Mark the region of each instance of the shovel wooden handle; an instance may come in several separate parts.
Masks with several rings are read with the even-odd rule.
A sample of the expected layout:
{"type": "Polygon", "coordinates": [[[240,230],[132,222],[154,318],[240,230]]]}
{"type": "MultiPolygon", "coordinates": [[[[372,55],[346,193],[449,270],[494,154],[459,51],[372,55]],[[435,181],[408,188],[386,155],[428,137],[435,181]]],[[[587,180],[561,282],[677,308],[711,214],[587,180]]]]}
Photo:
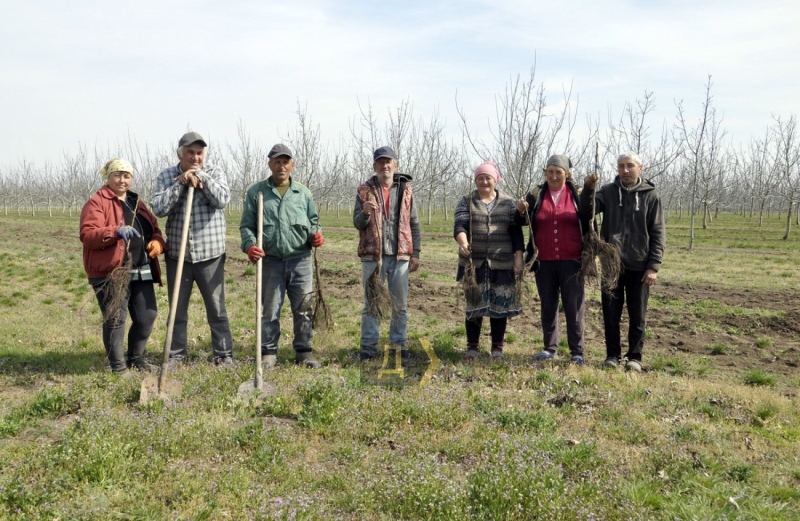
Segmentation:
{"type": "Polygon", "coordinates": [[[189,184],[185,205],[184,219],[179,253],[172,291],[170,302],[170,308],[162,362],[158,383],[159,394],[165,386],[173,334],[176,317],[177,306],[180,293],[181,280],[192,210],[194,191],[194,187],[189,184]]]}
{"type": "MultiPolygon", "coordinates": [[[[261,340],[262,334],[262,304],[261,300],[262,292],[262,283],[263,257],[260,257],[257,262],[256,279],[256,357],[255,380],[254,386],[257,390],[262,388],[263,379],[262,366],[261,340]]],[[[263,193],[259,191],[258,195],[257,216],[257,247],[263,250],[263,193]]]]}

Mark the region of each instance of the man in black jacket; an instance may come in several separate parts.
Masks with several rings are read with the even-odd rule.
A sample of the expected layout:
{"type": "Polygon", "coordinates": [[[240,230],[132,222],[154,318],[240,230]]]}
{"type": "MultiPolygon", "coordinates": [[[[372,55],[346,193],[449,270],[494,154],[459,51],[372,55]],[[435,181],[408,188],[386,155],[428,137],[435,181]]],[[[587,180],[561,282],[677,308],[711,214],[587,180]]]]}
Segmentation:
{"type": "Polygon", "coordinates": [[[625,369],[638,372],[642,369],[641,361],[646,322],[645,318],[650,286],[655,284],[664,254],[666,234],[661,202],[653,183],[641,177],[642,165],[640,157],[634,152],[627,152],[619,156],[617,163],[618,175],[613,182],[605,185],[595,192],[598,175],[592,174],[586,177],[581,198],[581,212],[590,215],[593,199],[595,204],[595,214],[604,213],[600,234],[603,239],[619,249],[623,270],[611,295],[602,293],[602,304],[607,355],[604,366],[613,368],[619,366],[621,354],[620,323],[623,307],[626,303],[630,321],[625,369]]]}

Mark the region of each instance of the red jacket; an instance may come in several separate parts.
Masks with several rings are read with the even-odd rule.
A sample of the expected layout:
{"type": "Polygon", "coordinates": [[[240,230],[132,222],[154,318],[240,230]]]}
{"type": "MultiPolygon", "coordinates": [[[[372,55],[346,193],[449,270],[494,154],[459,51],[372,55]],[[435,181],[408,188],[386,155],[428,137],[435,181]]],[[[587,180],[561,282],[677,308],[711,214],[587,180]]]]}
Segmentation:
{"type": "MultiPolygon", "coordinates": [[[[105,278],[117,267],[122,265],[125,252],[125,241],[117,236],[117,230],[124,224],[122,206],[115,193],[107,186],[103,186],[87,201],[82,210],[80,218],[80,239],[83,244],[83,258],[85,270],[89,278],[105,278]]],[[[154,229],[151,240],[159,241],[165,253],[169,248],[164,240],[156,218],[143,202],[139,202],[137,215],[146,219],[154,229]]],[[[155,258],[149,262],[153,275],[153,279],[161,285],[161,273],[159,260],[155,258]]]]}

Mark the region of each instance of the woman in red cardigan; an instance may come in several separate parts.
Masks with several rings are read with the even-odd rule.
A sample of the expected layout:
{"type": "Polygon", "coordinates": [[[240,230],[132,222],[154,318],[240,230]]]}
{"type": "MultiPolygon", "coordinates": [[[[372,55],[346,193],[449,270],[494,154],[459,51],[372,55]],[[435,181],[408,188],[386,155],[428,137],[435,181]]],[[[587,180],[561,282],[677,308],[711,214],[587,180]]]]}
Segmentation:
{"type": "Polygon", "coordinates": [[[546,181],[517,203],[519,214],[527,214],[527,219],[531,224],[531,231],[526,251],[526,262],[536,257],[533,268],[541,304],[541,316],[544,350],[534,356],[535,360],[556,359],[559,340],[558,321],[559,295],[562,301],[567,327],[567,338],[573,364],[584,365],[584,324],[585,306],[584,283],[580,262],[583,245],[583,234],[588,231],[589,223],[581,218],[578,208],[578,192],[571,179],[572,162],[566,155],[552,155],[547,161],[544,172],[546,181]]]}
{"type": "Polygon", "coordinates": [[[134,172],[132,165],[124,159],[112,159],[99,172],[105,183],[84,205],[80,219],[80,239],[83,244],[84,267],[97,298],[103,317],[103,341],[112,371],[125,376],[130,368],[148,369],[144,357],[145,347],[157,315],[157,306],[153,283],[161,283],[160,266],[157,256],[168,249],[155,216],[130,188],[134,172]],[[122,288],[121,300],[113,297],[114,280],[126,281],[130,272],[130,281],[127,288],[122,288]],[[133,323],[128,333],[128,347],[126,355],[123,344],[128,311],[133,323]]]}

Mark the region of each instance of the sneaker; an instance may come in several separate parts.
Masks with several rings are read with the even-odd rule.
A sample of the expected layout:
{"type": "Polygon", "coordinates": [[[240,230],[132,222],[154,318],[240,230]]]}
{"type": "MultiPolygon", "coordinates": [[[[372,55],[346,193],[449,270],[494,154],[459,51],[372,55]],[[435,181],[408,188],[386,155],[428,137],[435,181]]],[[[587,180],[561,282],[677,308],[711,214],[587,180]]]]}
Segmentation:
{"type": "Polygon", "coordinates": [[[626,362],[625,366],[625,370],[627,371],[638,372],[642,372],[642,366],[640,361],[632,359],[631,359],[626,362]]]}
{"type": "Polygon", "coordinates": [[[159,370],[159,366],[154,365],[142,360],[130,364],[129,369],[146,372],[155,372],[159,370]]]}
{"type": "MultiPolygon", "coordinates": [[[[401,349],[401,353],[400,353],[402,361],[403,360],[410,360],[413,356],[409,350],[405,349],[401,349]]],[[[395,349],[390,349],[389,354],[390,359],[394,359],[395,355],[395,349]]]]}
{"type": "Polygon", "coordinates": [[[573,355],[571,358],[571,362],[576,365],[579,366],[583,366],[584,364],[584,359],[582,355],[573,355]]]}
{"type": "Polygon", "coordinates": [[[503,351],[500,349],[493,349],[491,352],[491,359],[494,361],[503,361],[504,359],[503,351]]]}
{"type": "Polygon", "coordinates": [[[604,362],[603,365],[604,368],[617,368],[619,365],[619,359],[616,357],[607,357],[604,362]]]}
{"type": "Polygon", "coordinates": [[[262,354],[262,368],[272,368],[276,366],[278,361],[276,353],[270,353],[266,354],[262,354]]]}
{"type": "Polygon", "coordinates": [[[361,351],[356,354],[357,360],[360,362],[367,362],[375,359],[376,355],[361,351]]]}
{"type": "Polygon", "coordinates": [[[551,351],[547,350],[545,350],[533,356],[535,361],[540,361],[549,360],[557,358],[557,356],[556,352],[551,351]]]}
{"type": "Polygon", "coordinates": [[[171,371],[178,369],[182,366],[184,362],[183,359],[182,359],[173,358],[169,360],[168,366],[168,370],[171,371]]]}
{"type": "Polygon", "coordinates": [[[478,350],[479,349],[468,349],[465,354],[463,358],[463,360],[469,362],[473,361],[478,358],[480,354],[478,350]]]}
{"type": "Polygon", "coordinates": [[[298,365],[302,365],[308,368],[312,369],[316,369],[321,367],[321,363],[316,359],[311,351],[305,352],[297,352],[295,360],[298,365]]]}
{"type": "Polygon", "coordinates": [[[112,371],[112,374],[117,377],[124,379],[129,379],[133,377],[134,376],[132,372],[126,368],[127,369],[125,369],[121,371],[112,371]]]}
{"type": "Polygon", "coordinates": [[[221,357],[214,357],[214,363],[217,367],[224,368],[228,368],[233,367],[234,363],[232,356],[225,356],[221,357]]]}

